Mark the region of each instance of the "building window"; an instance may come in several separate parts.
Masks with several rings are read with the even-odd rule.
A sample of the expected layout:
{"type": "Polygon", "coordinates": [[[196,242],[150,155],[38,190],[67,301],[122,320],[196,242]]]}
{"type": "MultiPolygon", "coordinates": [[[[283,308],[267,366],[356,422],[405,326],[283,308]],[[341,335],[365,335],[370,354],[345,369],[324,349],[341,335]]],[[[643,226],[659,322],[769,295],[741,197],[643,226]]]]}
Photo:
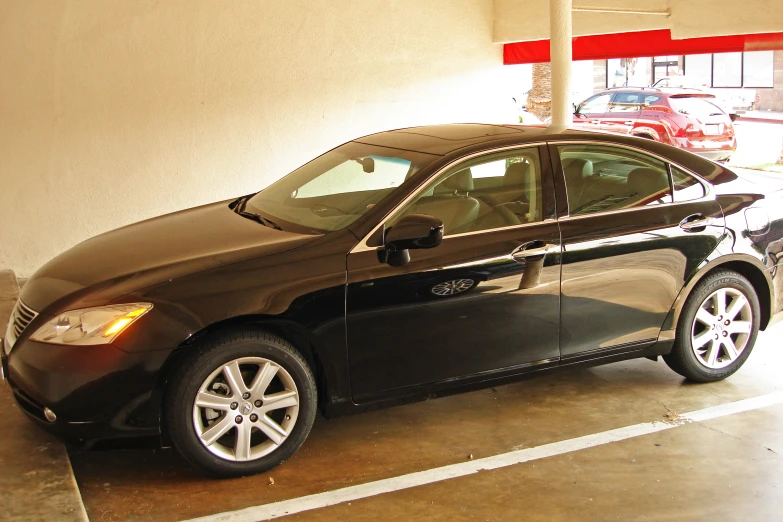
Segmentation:
{"type": "Polygon", "coordinates": [[[713,55],[713,87],[742,87],[742,52],[735,52],[733,53],[719,53],[713,55]]]}
{"type": "Polygon", "coordinates": [[[774,69],[773,64],[773,51],[756,51],[754,52],[745,52],[743,58],[743,86],[751,88],[769,88],[773,87],[773,73],[774,69]]]}
{"type": "Polygon", "coordinates": [[[712,86],[712,54],[699,54],[697,55],[686,55],[684,58],[684,75],[696,86],[712,86]]]}
{"type": "Polygon", "coordinates": [[[653,83],[662,78],[669,76],[676,76],[680,74],[679,67],[678,56],[674,55],[672,56],[661,56],[653,58],[653,71],[654,75],[653,79],[653,83]]]}

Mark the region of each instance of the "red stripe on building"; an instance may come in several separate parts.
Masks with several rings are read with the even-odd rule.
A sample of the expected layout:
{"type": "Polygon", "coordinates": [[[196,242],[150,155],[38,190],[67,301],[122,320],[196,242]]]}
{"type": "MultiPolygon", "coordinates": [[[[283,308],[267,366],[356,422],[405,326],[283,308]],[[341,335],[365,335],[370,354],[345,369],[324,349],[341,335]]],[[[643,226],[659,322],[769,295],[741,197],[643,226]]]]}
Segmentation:
{"type": "MultiPolygon", "coordinates": [[[[699,54],[783,49],[783,33],[769,33],[693,38],[673,40],[668,29],[600,35],[574,37],[572,46],[573,52],[573,60],[590,60],[616,58],[627,58],[672,55],[699,54]]],[[[550,62],[550,52],[549,39],[524,42],[504,44],[504,65],[550,62]]]]}

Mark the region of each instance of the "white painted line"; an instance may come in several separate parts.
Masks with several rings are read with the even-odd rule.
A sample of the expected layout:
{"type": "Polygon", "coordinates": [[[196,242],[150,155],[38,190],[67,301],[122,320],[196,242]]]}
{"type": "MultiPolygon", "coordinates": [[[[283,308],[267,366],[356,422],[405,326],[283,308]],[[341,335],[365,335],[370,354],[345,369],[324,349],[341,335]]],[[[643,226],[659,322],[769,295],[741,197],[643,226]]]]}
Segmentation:
{"type": "Polygon", "coordinates": [[[187,522],[252,522],[272,519],[347,502],[469,475],[485,470],[491,470],[607,444],[678,427],[688,422],[698,422],[762,408],[783,402],[783,390],[765,395],[695,411],[680,415],[681,422],[669,423],[655,421],[633,425],[530,448],[516,450],[493,456],[459,463],[344,488],[268,504],[193,519],[187,522]]]}
{"type": "Polygon", "coordinates": [[[66,459],[68,466],[73,487],[75,490],[79,505],[81,509],[73,515],[77,518],[73,519],[79,522],[89,522],[89,518],[87,514],[86,510],[75,475],[71,461],[69,456],[66,450],[64,448],[66,459]]]}

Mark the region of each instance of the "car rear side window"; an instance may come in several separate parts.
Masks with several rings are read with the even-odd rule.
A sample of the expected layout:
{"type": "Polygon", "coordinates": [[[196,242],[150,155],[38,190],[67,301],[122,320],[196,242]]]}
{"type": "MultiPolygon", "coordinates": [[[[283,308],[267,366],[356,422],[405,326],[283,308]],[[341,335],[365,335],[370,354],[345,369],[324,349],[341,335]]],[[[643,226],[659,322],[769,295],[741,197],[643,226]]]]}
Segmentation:
{"type": "Polygon", "coordinates": [[[631,92],[620,92],[616,94],[609,107],[609,112],[636,112],[642,109],[644,94],[631,92]]]}
{"type": "Polygon", "coordinates": [[[691,201],[705,196],[706,192],[704,186],[695,178],[676,167],[671,166],[672,182],[674,190],[674,201],[677,202],[691,201]]]}
{"type": "Polygon", "coordinates": [[[574,216],[668,203],[673,202],[666,163],[642,153],[622,148],[596,144],[558,145],[559,154],[565,177],[570,215],[574,216]]]}

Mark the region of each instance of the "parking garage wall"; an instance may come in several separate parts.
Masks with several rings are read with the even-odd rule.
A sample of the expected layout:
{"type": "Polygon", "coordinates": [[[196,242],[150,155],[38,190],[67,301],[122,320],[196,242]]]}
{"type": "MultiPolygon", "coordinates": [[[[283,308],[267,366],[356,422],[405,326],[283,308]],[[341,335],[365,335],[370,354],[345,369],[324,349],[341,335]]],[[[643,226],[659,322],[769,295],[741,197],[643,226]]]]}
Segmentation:
{"type": "Polygon", "coordinates": [[[516,121],[508,77],[515,69],[502,67],[502,46],[492,43],[493,0],[367,2],[363,0],[318,0],[214,2],[186,0],[115,2],[96,0],[63,0],[56,2],[2,1],[0,7],[0,265],[26,277],[53,256],[90,236],[155,215],[257,191],[306,161],[351,138],[382,130],[414,125],[462,121],[516,121]]]}

